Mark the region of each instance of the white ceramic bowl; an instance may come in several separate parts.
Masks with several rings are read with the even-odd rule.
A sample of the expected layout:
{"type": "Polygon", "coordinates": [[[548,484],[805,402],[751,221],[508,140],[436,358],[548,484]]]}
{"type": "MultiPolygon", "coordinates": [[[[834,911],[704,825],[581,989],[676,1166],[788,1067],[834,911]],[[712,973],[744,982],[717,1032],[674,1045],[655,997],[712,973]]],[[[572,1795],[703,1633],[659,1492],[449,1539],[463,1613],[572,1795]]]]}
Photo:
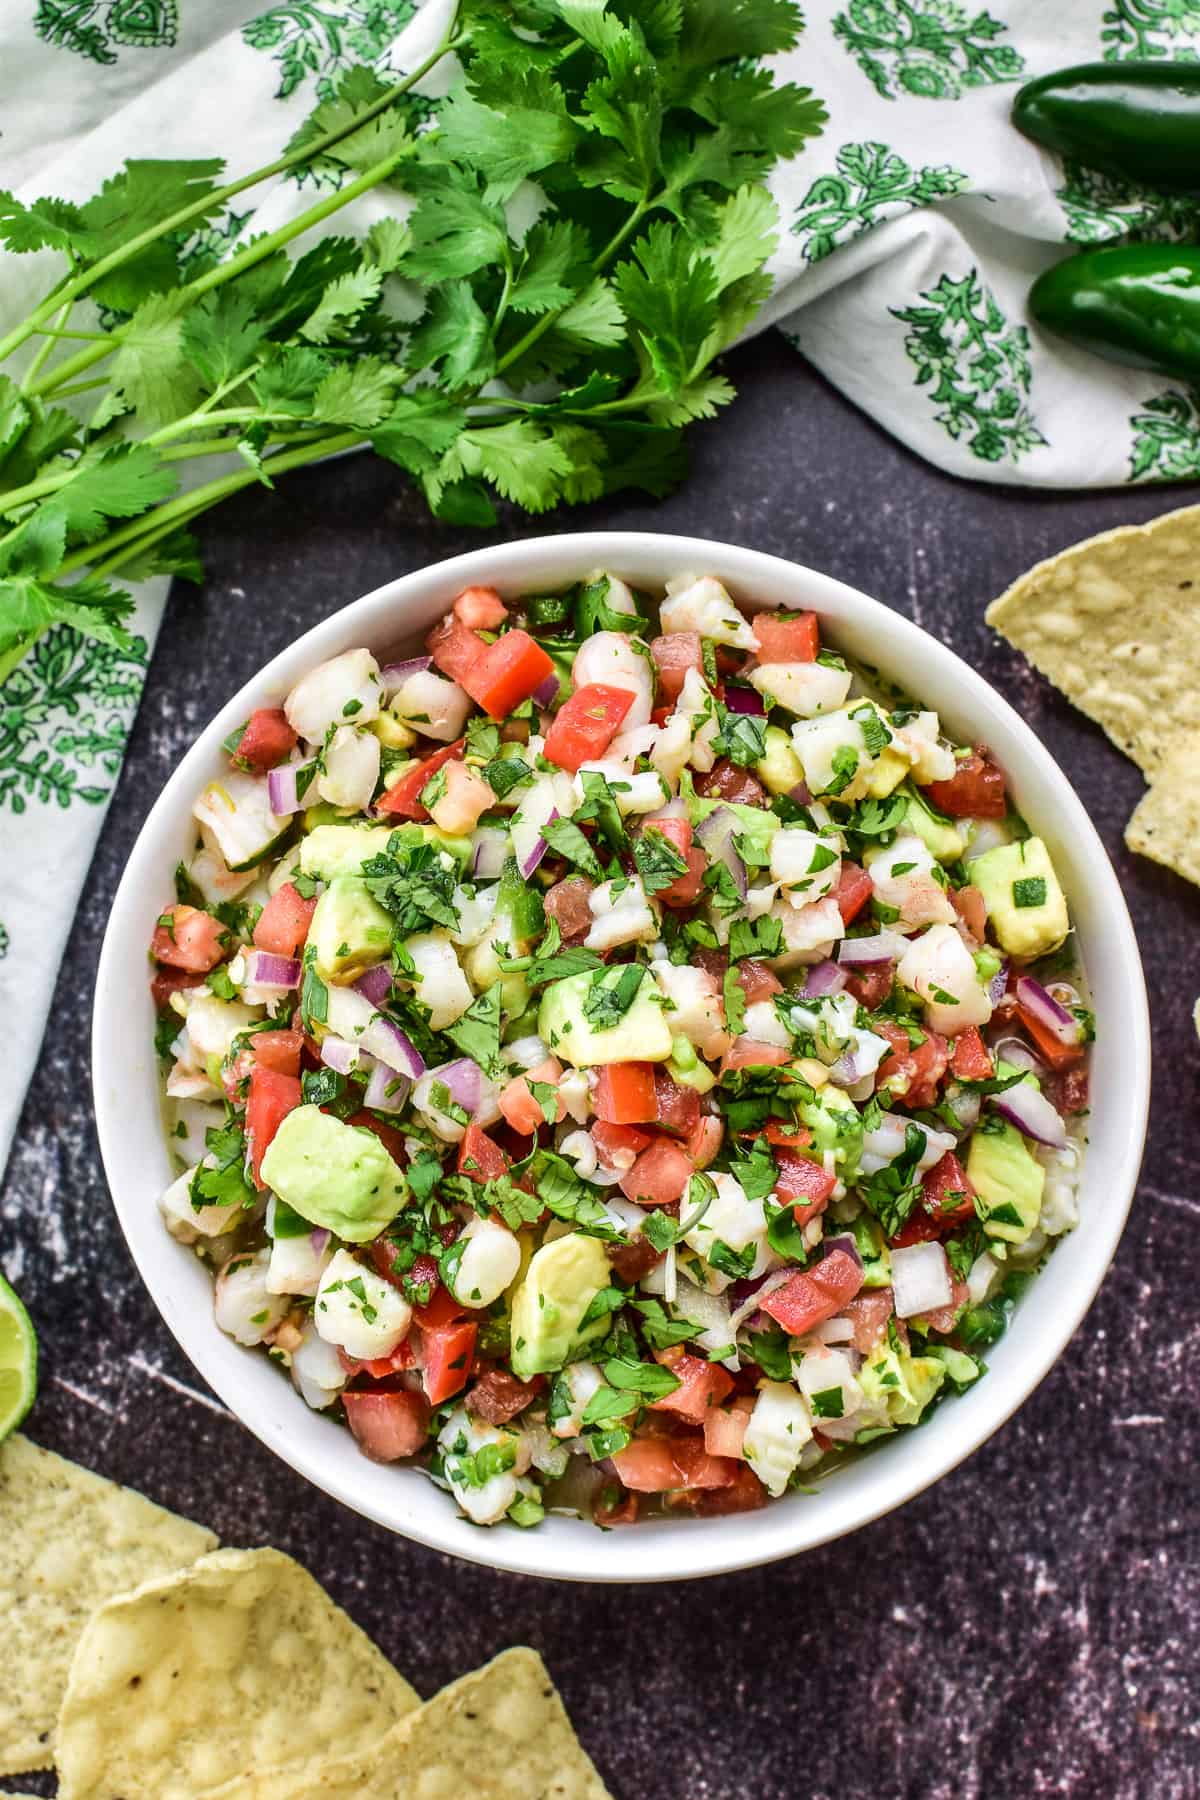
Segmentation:
{"type": "Polygon", "coordinates": [[[638,533],[594,533],[541,538],[473,552],[389,583],[327,618],[281,654],[223,708],[181,762],[145,822],[114,902],[99,964],[93,1040],[94,1095],[100,1145],[116,1210],[135,1261],[169,1329],[211,1387],[260,1440],[321,1489],[386,1527],[438,1550],[508,1570],[573,1580],[642,1581],[701,1576],[768,1562],[840,1537],[908,1500],[959,1463],[1005,1421],[1050,1369],[1083,1317],[1114,1255],[1134,1189],[1144,1141],[1149,1089],[1149,1031],[1143,975],[1123,896],[1101,843],[1072,787],[1019,716],[957,656],[910,622],[826,575],[750,550],[694,539],[638,533]],[[422,637],[466,584],[486,583],[509,595],[560,589],[598,566],[651,590],[683,571],[713,573],[751,607],[816,609],[833,644],[877,666],[941,713],[951,733],[992,746],[1021,810],[1048,842],[1066,888],[1091,981],[1099,1029],[1092,1072],[1093,1114],[1081,1195],[1081,1225],[1059,1245],[1025,1298],[979,1385],[943,1405],[919,1432],[904,1434],[822,1484],[816,1495],[793,1495],[756,1513],[708,1520],[676,1517],[605,1533],[578,1519],[553,1517],[534,1530],[475,1528],[457,1515],[451,1499],[417,1470],[376,1465],[360,1455],[346,1429],[307,1407],[263,1355],[240,1348],[213,1323],[211,1277],[193,1254],[168,1237],[155,1203],[174,1172],[160,1116],[145,950],[155,916],[172,896],[172,871],[194,842],[190,807],[200,788],[223,768],[222,741],[257,705],[278,705],[298,677],[315,663],[358,644],[386,653],[422,637]]]}

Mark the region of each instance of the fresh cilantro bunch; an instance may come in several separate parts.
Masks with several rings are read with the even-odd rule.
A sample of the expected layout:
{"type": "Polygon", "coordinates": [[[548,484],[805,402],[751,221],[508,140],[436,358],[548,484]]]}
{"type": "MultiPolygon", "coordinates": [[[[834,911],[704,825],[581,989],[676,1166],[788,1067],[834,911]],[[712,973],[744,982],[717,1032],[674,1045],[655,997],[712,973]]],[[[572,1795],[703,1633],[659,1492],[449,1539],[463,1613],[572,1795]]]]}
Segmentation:
{"type": "Polygon", "coordinates": [[[776,84],[759,59],[792,46],[802,25],[797,5],[780,0],[460,0],[441,41],[419,67],[390,86],[368,67],[353,67],[275,162],[221,187],[222,161],[130,161],[86,203],[0,196],[0,240],[10,253],[57,251],[65,265],[38,306],[0,341],[0,361],[20,355],[20,375],[0,374],[0,679],[44,630],[62,621],[121,645],[131,600],[112,577],[201,573],[188,522],[225,496],[342,450],[368,444],[417,480],[438,517],[481,526],[495,522],[495,494],[534,512],[632,486],[661,494],[684,473],[683,428],[733,397],[713,361],[749,324],[766,298],[777,219],[764,177],[822,127],[825,109],[806,89],[776,84]],[[288,224],[213,255],[196,247],[196,233],[250,187],[297,169],[318,171],[322,197],[288,224]],[[360,240],[328,234],[293,261],[286,246],[375,188],[408,200],[360,240]],[[415,85],[452,53],[460,70],[447,99],[430,107],[415,85]],[[223,458],[211,480],[196,479],[208,457],[223,458]]]}

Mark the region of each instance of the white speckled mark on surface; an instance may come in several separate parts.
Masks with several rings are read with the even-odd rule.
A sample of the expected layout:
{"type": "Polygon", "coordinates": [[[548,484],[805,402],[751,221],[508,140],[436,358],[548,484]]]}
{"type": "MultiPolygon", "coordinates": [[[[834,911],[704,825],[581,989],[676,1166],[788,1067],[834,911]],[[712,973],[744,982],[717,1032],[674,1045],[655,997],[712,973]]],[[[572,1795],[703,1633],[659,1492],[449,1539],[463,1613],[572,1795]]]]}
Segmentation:
{"type": "Polygon", "coordinates": [[[728,359],[744,397],[716,429],[699,434],[693,482],[663,505],[612,503],[555,519],[564,528],[611,525],[715,534],[816,564],[916,616],[998,684],[1049,744],[1095,816],[1132,903],[1155,1005],[1156,1086],[1145,1182],[1103,1293],[1057,1369],[999,1436],[933,1491],[857,1536],[769,1570],[647,1591],[569,1589],[467,1567],[389,1537],[316,1494],[247,1435],[183,1362],[141,1288],[108,1208],[87,1110],[87,1016],[91,975],[110,896],[139,823],[185,742],[260,663],[327,611],[393,575],[487,540],[431,523],[396,471],[354,461],[225,508],[205,524],[208,587],[173,599],[127,765],[59,982],[55,1014],[0,1202],[0,1264],[18,1274],[44,1342],[44,1392],[30,1424],[33,1436],[215,1527],[229,1543],[272,1543],[301,1557],[425,1694],[510,1642],[530,1642],[544,1654],[590,1752],[619,1800],[1196,1800],[1200,1792],[1200,1595],[1195,1468],[1200,1459],[1200,1323],[1195,1302],[1200,1181],[1198,1050],[1189,1012],[1200,987],[1200,893],[1123,849],[1120,832],[1142,786],[1137,771],[982,625],[982,606],[1026,566],[1087,533],[1186,503],[1188,490],[1070,498],[1003,495],[954,483],[909,458],[780,348],[765,340],[728,359]]]}

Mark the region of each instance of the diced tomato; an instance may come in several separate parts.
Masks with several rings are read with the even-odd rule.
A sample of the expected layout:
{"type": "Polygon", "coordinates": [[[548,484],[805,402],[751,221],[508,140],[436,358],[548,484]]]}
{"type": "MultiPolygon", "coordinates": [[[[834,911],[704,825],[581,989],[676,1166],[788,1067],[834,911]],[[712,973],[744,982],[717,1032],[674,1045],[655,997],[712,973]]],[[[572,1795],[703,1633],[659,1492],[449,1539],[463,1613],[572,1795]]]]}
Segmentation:
{"type": "Polygon", "coordinates": [[[631,689],[603,684],[590,684],[576,690],[558,712],[545,738],[544,755],[553,763],[574,775],[582,763],[602,757],[633,703],[634,695],[631,689]]]}
{"type": "Polygon", "coordinates": [[[659,691],[666,702],[673,705],[680,695],[689,668],[703,675],[703,658],[700,634],[696,632],[679,632],[657,637],[651,641],[650,649],[658,680],[659,691]]]}
{"type": "Polygon", "coordinates": [[[422,1378],[425,1394],[431,1405],[436,1406],[464,1387],[470,1378],[478,1327],[474,1321],[460,1321],[439,1327],[421,1326],[424,1357],[422,1378]]]}
{"type": "Polygon", "coordinates": [[[513,629],[487,647],[475,665],[457,678],[469,695],[493,718],[504,718],[520,703],[531,696],[546,678],[554,673],[554,664],[545,650],[523,629],[513,629]]]}
{"type": "Polygon", "coordinates": [[[777,1119],[770,1119],[755,1129],[755,1135],[763,1135],[770,1146],[793,1150],[800,1150],[808,1147],[812,1141],[812,1133],[806,1126],[789,1126],[777,1119]]]}
{"type": "Polygon", "coordinates": [[[776,1152],[779,1170],[776,1191],[780,1199],[792,1202],[796,1225],[802,1226],[825,1209],[837,1183],[837,1176],[827,1172],[823,1164],[803,1155],[781,1149],[776,1152]]]}
{"type": "Polygon", "coordinates": [[[735,803],[762,806],[766,804],[765,788],[746,770],[726,758],[719,758],[711,770],[697,776],[695,782],[696,791],[704,797],[724,800],[735,803]]]}
{"type": "Polygon", "coordinates": [[[579,875],[566,877],[545,891],[544,908],[547,919],[558,924],[562,944],[566,946],[580,943],[589,930],[593,922],[587,899],[594,889],[594,884],[585,877],[579,875]]]}
{"type": "Polygon", "coordinates": [[[934,1309],[921,1316],[929,1328],[942,1334],[948,1334],[954,1329],[958,1316],[969,1296],[969,1291],[966,1283],[961,1278],[951,1275],[952,1298],[948,1305],[934,1309]]]}
{"type": "Polygon", "coordinates": [[[632,1166],[632,1159],[649,1146],[653,1140],[653,1134],[639,1130],[629,1125],[611,1123],[603,1120],[595,1120],[589,1128],[601,1162],[609,1169],[632,1166]]]}
{"type": "Polygon", "coordinates": [[[764,1298],[760,1305],[792,1336],[799,1336],[825,1320],[835,1316],[844,1304],[855,1297],[862,1285],[863,1272],[859,1262],[844,1249],[834,1248],[808,1270],[798,1271],[783,1285],[764,1298]]]}
{"type": "Polygon", "coordinates": [[[708,867],[708,860],[703,850],[698,846],[693,846],[683,853],[687,866],[686,872],[680,875],[670,884],[657,892],[656,898],[663,904],[673,909],[684,909],[695,905],[700,898],[704,876],[708,867]]]}
{"type": "Polygon", "coordinates": [[[344,1392],[342,1398],[351,1431],[365,1454],[374,1461],[387,1463],[415,1455],[425,1444],[429,1419],[429,1405],[420,1394],[406,1390],[393,1392],[344,1392]]]}
{"type": "Polygon", "coordinates": [[[562,1065],[557,1059],[551,1057],[510,1081],[499,1095],[500,1110],[511,1129],[523,1135],[533,1136],[548,1123],[559,1123],[565,1115],[565,1102],[556,1091],[553,1119],[548,1121],[540,1100],[533,1093],[531,1083],[537,1083],[557,1089],[563,1075],[562,1065]]]}
{"type": "Polygon", "coordinates": [[[473,1124],[469,1124],[459,1145],[457,1161],[457,1173],[468,1175],[480,1182],[496,1179],[505,1174],[509,1167],[509,1162],[503,1151],[488,1134],[473,1124]]]}
{"type": "Polygon", "coordinates": [[[658,1125],[664,1131],[677,1137],[688,1138],[698,1125],[700,1118],[700,1097],[696,1090],[676,1083],[662,1066],[652,1065],[652,1075],[655,1092],[658,1125]]]}
{"type": "Polygon", "coordinates": [[[465,687],[465,677],[470,675],[482,658],[487,647],[474,630],[469,628],[452,613],[448,613],[431,632],[426,642],[434,663],[443,675],[465,687]]]}
{"type": "Polygon", "coordinates": [[[367,1248],[376,1271],[393,1285],[403,1291],[406,1277],[414,1288],[428,1287],[432,1300],[439,1286],[439,1271],[436,1259],[427,1255],[419,1255],[406,1272],[397,1267],[397,1245],[384,1234],[370,1242],[367,1248]]]}
{"type": "Polygon", "coordinates": [[[753,959],[747,959],[737,963],[738,981],[743,989],[747,1005],[752,1005],[762,1000],[768,999],[783,991],[782,984],[771,969],[763,962],[753,959]]]}
{"type": "Polygon", "coordinates": [[[952,1228],[974,1217],[974,1190],[963,1166],[954,1152],[948,1151],[922,1178],[922,1205],[926,1213],[942,1228],[952,1228]]]}
{"type": "Polygon", "coordinates": [[[864,1290],[841,1307],[839,1315],[850,1319],[854,1327],[853,1345],[861,1354],[868,1355],[882,1339],[893,1311],[893,1298],[891,1288],[864,1290]]]}
{"type": "Polygon", "coordinates": [[[647,1273],[661,1261],[663,1253],[655,1250],[653,1245],[640,1233],[635,1233],[628,1241],[617,1244],[606,1244],[605,1249],[611,1265],[621,1280],[631,1284],[640,1282],[647,1273]]]}
{"type": "Polygon", "coordinates": [[[430,814],[420,801],[420,795],[434,774],[446,763],[462,755],[465,743],[465,738],[443,747],[402,775],[397,782],[385,790],[377,803],[378,811],[383,814],[400,816],[417,821],[428,821],[430,814]]]}
{"type": "Polygon", "coordinates": [[[505,1425],[527,1407],[546,1385],[544,1377],[539,1375],[527,1382],[522,1381],[505,1369],[498,1368],[488,1371],[479,1378],[466,1401],[468,1411],[492,1425],[505,1425]]]}
{"type": "Polygon", "coordinates": [[[951,1071],[958,1080],[987,1080],[993,1075],[993,1060],[976,1026],[969,1026],[952,1040],[951,1071]]]}
{"type": "MultiPolygon", "coordinates": [[[[413,1306],[414,1317],[423,1332],[439,1331],[463,1319],[467,1310],[444,1285],[438,1283],[427,1302],[413,1306]]],[[[418,1263],[424,1259],[418,1258],[418,1263]]]]}
{"type": "Polygon", "coordinates": [[[820,648],[818,619],[816,613],[811,611],[789,616],[783,613],[756,613],[751,616],[752,628],[759,641],[758,661],[762,664],[771,664],[815,661],[820,648]]]}
{"type": "Polygon", "coordinates": [[[727,1488],[732,1485],[738,1474],[738,1459],[710,1453],[700,1437],[671,1439],[672,1454],[681,1478],[679,1486],[691,1490],[707,1490],[727,1488]]]}
{"type": "Polygon", "coordinates": [[[679,1388],[651,1404],[650,1410],[670,1412],[702,1424],[710,1409],[720,1405],[733,1390],[734,1383],[729,1373],[718,1365],[677,1348],[658,1353],[657,1360],[666,1366],[681,1384],[679,1388]]]}
{"type": "MultiPolygon", "coordinates": [[[[164,1010],[175,992],[192,988],[202,984],[204,977],[202,973],[162,968],[155,971],[150,984],[153,1003],[158,1011],[164,1010]]],[[[180,1030],[183,1026],[182,1017],[179,1021],[180,1030]]]]}
{"type": "Polygon", "coordinates": [[[744,1067],[763,1066],[782,1066],[792,1060],[792,1053],[780,1046],[762,1043],[746,1036],[735,1038],[730,1048],[722,1058],[721,1074],[744,1067]]]}
{"type": "Polygon", "coordinates": [[[709,1166],[719,1151],[724,1137],[724,1121],[717,1115],[701,1114],[688,1135],[685,1147],[696,1169],[703,1169],[709,1166]]]}
{"type": "Polygon", "coordinates": [[[250,1072],[249,1091],[246,1118],[246,1133],[251,1170],[256,1186],[264,1188],[260,1173],[262,1160],[283,1119],[293,1110],[302,1104],[301,1084],[299,1078],[256,1063],[250,1072]]]}
{"type": "Polygon", "coordinates": [[[1008,810],[1004,773],[981,751],[973,750],[956,763],[955,773],[950,779],[926,784],[925,794],[936,809],[951,817],[1004,817],[1008,810]]]}
{"type": "Polygon", "coordinates": [[[849,925],[866,905],[874,890],[870,875],[858,865],[848,860],[842,860],[838,884],[832,893],[839,907],[844,924],[849,925]]]}
{"type": "Polygon", "coordinates": [[[398,1373],[406,1372],[416,1367],[416,1360],[411,1331],[389,1356],[375,1359],[361,1360],[351,1357],[341,1348],[337,1353],[348,1379],[353,1380],[357,1375],[366,1374],[374,1380],[380,1381],[398,1373]]]}
{"type": "Polygon", "coordinates": [[[942,1036],[925,1028],[922,1044],[910,1044],[906,1030],[881,1020],[873,1028],[877,1034],[886,1038],[893,1047],[880,1063],[876,1076],[876,1089],[885,1088],[914,1109],[931,1105],[936,1098],[937,1089],[949,1063],[949,1041],[942,1036]]]}
{"type": "Polygon", "coordinates": [[[693,1161],[680,1146],[664,1138],[656,1140],[638,1156],[632,1168],[622,1175],[619,1185],[629,1200],[642,1205],[669,1205],[681,1201],[694,1169],[693,1161]]]}
{"type": "Polygon", "coordinates": [[[669,817],[652,821],[645,829],[658,831],[669,844],[681,854],[685,854],[691,847],[693,840],[693,829],[687,818],[675,818],[669,817]]]}
{"type": "Polygon", "coordinates": [[[367,1130],[379,1139],[395,1162],[401,1165],[406,1161],[404,1134],[394,1126],[387,1123],[372,1112],[361,1110],[347,1116],[345,1122],[350,1126],[367,1130]]]}
{"type": "Polygon", "coordinates": [[[919,1206],[897,1231],[888,1240],[892,1246],[902,1248],[920,1243],[938,1240],[941,1236],[943,1228],[919,1206]]]}
{"type": "Polygon", "coordinates": [[[495,630],[508,618],[508,609],[495,589],[479,586],[465,588],[458,596],[453,604],[453,615],[470,631],[495,630]]]}
{"type": "Polygon", "coordinates": [[[977,943],[983,943],[986,934],[987,910],[986,901],[981,890],[973,885],[968,884],[962,887],[950,890],[950,898],[961,922],[977,943]]]}
{"type": "Polygon", "coordinates": [[[636,1492],[664,1492],[681,1485],[681,1474],[673,1456],[670,1439],[644,1437],[635,1439],[611,1458],[618,1476],[625,1487],[636,1492]]]}
{"type": "Polygon", "coordinates": [[[263,1068],[286,1075],[298,1076],[305,1037],[298,1029],[285,1030],[265,1031],[254,1034],[250,1046],[255,1064],[263,1068]]]}
{"type": "Polygon", "coordinates": [[[157,962],[192,972],[207,973],[221,961],[230,942],[230,935],[226,927],[208,912],[178,903],[167,910],[156,925],[151,942],[151,954],[157,962]]]}
{"type": "Polygon", "coordinates": [[[282,708],[270,709],[262,708],[252,713],[231,756],[231,762],[234,768],[263,773],[273,768],[286,758],[299,742],[298,734],[292,729],[282,708]]]}
{"type": "Polygon", "coordinates": [[[257,948],[270,954],[292,958],[297,956],[306,939],[317,904],[317,898],[305,899],[291,882],[285,882],[268,900],[254,928],[253,941],[257,948]]]}
{"type": "Polygon", "coordinates": [[[737,1463],[732,1481],[728,1485],[714,1490],[703,1491],[697,1495],[694,1510],[704,1517],[724,1516],[764,1508],[767,1503],[767,1491],[747,1463],[737,1463]]]}
{"type": "Polygon", "coordinates": [[[896,964],[892,959],[882,964],[864,966],[859,973],[849,976],[846,990],[868,1011],[875,1011],[889,995],[894,981],[896,964]]]}
{"type": "Polygon", "coordinates": [[[639,1503],[637,1494],[629,1491],[614,1482],[607,1482],[597,1492],[592,1502],[592,1516],[594,1523],[602,1527],[619,1526],[637,1523],[639,1513],[639,1503]]]}
{"type": "Polygon", "coordinates": [[[1032,1040],[1039,1054],[1054,1072],[1062,1072],[1084,1061],[1085,1051],[1083,1044],[1067,1045],[1062,1043],[1024,1006],[1018,1003],[1017,1013],[1023,1027],[1032,1040]]]}
{"type": "Polygon", "coordinates": [[[720,1407],[712,1408],[706,1413],[703,1423],[705,1449],[713,1456],[737,1459],[742,1458],[745,1433],[754,1402],[752,1396],[738,1396],[728,1409],[720,1407]]]}
{"type": "Polygon", "coordinates": [[[598,1119],[607,1125],[627,1125],[653,1122],[659,1117],[654,1066],[648,1062],[631,1062],[603,1065],[598,1071],[593,1103],[598,1119]]]}
{"type": "Polygon", "coordinates": [[[1089,1076],[1086,1067],[1078,1065],[1053,1075],[1049,1084],[1049,1097],[1061,1116],[1072,1116],[1087,1111],[1090,1103],[1090,1091],[1089,1076]]]}

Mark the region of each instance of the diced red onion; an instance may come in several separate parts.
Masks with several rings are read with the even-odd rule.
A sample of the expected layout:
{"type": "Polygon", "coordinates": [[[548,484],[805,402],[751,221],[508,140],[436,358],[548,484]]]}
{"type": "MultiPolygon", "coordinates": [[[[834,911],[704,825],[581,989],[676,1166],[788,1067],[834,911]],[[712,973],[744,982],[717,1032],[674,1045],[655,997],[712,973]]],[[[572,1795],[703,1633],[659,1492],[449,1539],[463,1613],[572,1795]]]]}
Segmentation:
{"type": "Polygon", "coordinates": [[[1045,1095],[1026,1082],[1021,1082],[1001,1093],[990,1096],[990,1103],[999,1113],[1025,1135],[1042,1144],[1055,1148],[1064,1148],[1068,1139],[1061,1117],[1045,1095]]]}
{"type": "Polygon", "coordinates": [[[404,1031],[384,1014],[378,1012],[362,1034],[362,1042],[379,1061],[395,1072],[416,1080],[426,1071],[423,1059],[404,1031]]]}
{"type": "Polygon", "coordinates": [[[652,824],[667,818],[674,818],[687,817],[688,813],[686,801],[679,796],[675,796],[664,805],[651,813],[643,815],[643,823],[652,824]]]}
{"type": "Polygon", "coordinates": [[[298,777],[301,771],[312,767],[311,760],[284,764],[269,771],[267,776],[268,802],[271,812],[280,817],[292,814],[302,809],[306,802],[307,791],[304,799],[298,793],[298,777]]]}
{"type": "Polygon", "coordinates": [[[1045,1065],[1024,1040],[1013,1035],[1001,1039],[991,1047],[995,1056],[1016,1068],[1039,1075],[1044,1073],[1045,1065]]]}
{"type": "Polygon", "coordinates": [[[325,1035],[320,1048],[322,1062],[336,1072],[345,1075],[357,1068],[370,1066],[372,1060],[359,1045],[332,1035],[325,1035]]]}
{"type": "Polygon", "coordinates": [[[821,1322],[812,1328],[811,1335],[823,1343],[834,1345],[852,1343],[854,1334],[854,1321],[845,1317],[836,1317],[821,1322]]]}
{"type": "Polygon", "coordinates": [[[775,1270],[760,1278],[738,1282],[729,1291],[729,1297],[738,1299],[738,1303],[729,1317],[730,1332],[735,1333],[743,1322],[758,1310],[763,1298],[790,1279],[795,1272],[794,1268],[789,1267],[775,1270]],[[737,1294],[739,1289],[744,1291],[742,1295],[737,1294]]]}
{"type": "Polygon", "coordinates": [[[731,713],[752,716],[763,716],[765,710],[762,696],[753,688],[727,684],[724,697],[727,708],[731,713]]]}
{"type": "Polygon", "coordinates": [[[1018,1003],[1064,1046],[1073,1047],[1079,1044],[1081,1034],[1080,1022],[1055,1000],[1043,986],[1031,976],[1021,975],[1016,982],[1016,996],[1018,1003]]]}
{"type": "Polygon", "coordinates": [[[473,835],[473,852],[470,874],[477,879],[498,879],[501,875],[509,847],[509,835],[504,829],[496,827],[480,827],[473,835]]]}
{"type": "Polygon", "coordinates": [[[807,969],[805,982],[801,992],[803,997],[808,998],[836,995],[844,990],[849,978],[839,966],[829,958],[807,969]]]}
{"type": "Polygon", "coordinates": [[[863,1267],[862,1259],[852,1235],[847,1233],[824,1239],[824,1252],[827,1257],[834,1249],[840,1249],[844,1251],[852,1258],[859,1268],[863,1267]]]}
{"type": "Polygon", "coordinates": [[[354,984],[355,991],[364,996],[376,1008],[381,1007],[391,994],[393,977],[390,964],[382,963],[365,972],[354,984]]]}
{"type": "Polygon", "coordinates": [[[380,681],[385,693],[389,696],[396,691],[414,674],[428,670],[432,664],[432,657],[428,654],[391,663],[380,670],[380,681]]]}
{"type": "Polygon", "coordinates": [[[559,684],[559,677],[557,672],[551,672],[535,689],[532,697],[538,705],[544,707],[550,705],[557,695],[559,684]]]}
{"type": "Polygon", "coordinates": [[[745,901],[748,890],[748,877],[746,868],[732,840],[739,829],[739,822],[736,816],[728,807],[719,806],[700,823],[695,832],[696,839],[711,859],[718,858],[728,867],[740,898],[745,901]]]}
{"type": "Polygon", "coordinates": [[[796,804],[802,806],[809,806],[812,801],[812,794],[806,782],[801,781],[788,790],[787,797],[796,804]]]}
{"type": "Polygon", "coordinates": [[[863,1079],[854,1050],[848,1049],[842,1053],[829,1069],[829,1078],[835,1085],[848,1090],[863,1079]]]}
{"type": "Polygon", "coordinates": [[[886,930],[871,936],[842,939],[837,958],[842,965],[860,966],[898,960],[904,955],[908,947],[908,941],[896,932],[886,930]]]}
{"type": "Polygon", "coordinates": [[[478,1110],[482,1092],[482,1073],[478,1065],[470,1058],[462,1058],[431,1071],[432,1076],[446,1087],[452,1100],[471,1114],[478,1110]]]}
{"type": "Polygon", "coordinates": [[[299,960],[257,950],[249,953],[246,960],[247,984],[257,987],[271,987],[283,990],[295,989],[301,984],[302,966],[299,960]]]}
{"type": "Polygon", "coordinates": [[[310,1245],[315,1256],[319,1257],[323,1254],[331,1235],[330,1229],[322,1228],[314,1228],[310,1233],[310,1245]]]}
{"type": "MultiPolygon", "coordinates": [[[[548,846],[544,837],[539,834],[532,847],[518,865],[521,876],[527,880],[531,878],[547,852],[548,846]]],[[[556,809],[552,809],[544,823],[550,823],[558,819],[560,815],[556,809]]]]}
{"type": "Polygon", "coordinates": [[[372,1069],[364,1097],[364,1103],[367,1108],[382,1112],[397,1113],[403,1110],[411,1093],[413,1084],[410,1078],[380,1062],[372,1069]]]}
{"type": "Polygon", "coordinates": [[[1000,1004],[1007,990],[1009,967],[1008,961],[1004,960],[1001,964],[1000,968],[989,984],[987,989],[988,997],[993,1008],[1000,1004]]]}

